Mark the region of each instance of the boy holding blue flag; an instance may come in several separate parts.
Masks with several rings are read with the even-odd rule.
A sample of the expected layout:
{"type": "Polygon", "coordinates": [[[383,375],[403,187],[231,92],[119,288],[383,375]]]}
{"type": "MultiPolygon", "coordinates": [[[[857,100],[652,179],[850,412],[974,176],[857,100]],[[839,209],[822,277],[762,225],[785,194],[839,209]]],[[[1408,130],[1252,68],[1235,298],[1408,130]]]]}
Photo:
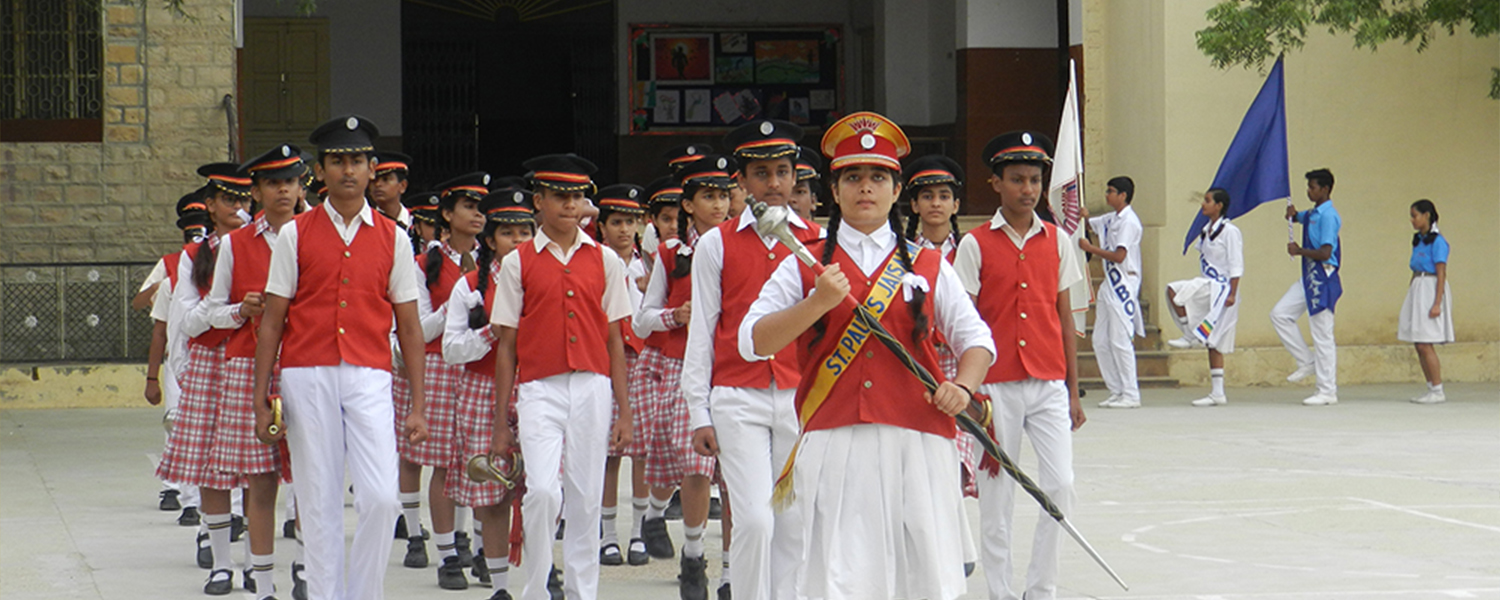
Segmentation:
{"type": "Polygon", "coordinates": [[[1342,291],[1339,275],[1341,250],[1339,238],[1341,219],[1330,198],[1335,178],[1328,169],[1318,169],[1306,173],[1308,198],[1314,202],[1314,208],[1302,212],[1289,205],[1286,214],[1290,221],[1303,224],[1303,243],[1287,242],[1288,255],[1301,258],[1301,277],[1272,309],[1270,318],[1283,344],[1296,360],[1298,368],[1286,379],[1294,383],[1316,373],[1317,392],[1302,401],[1305,406],[1337,405],[1336,365],[1336,347],[1334,337],[1334,309],[1342,291]],[[1305,311],[1308,315],[1314,347],[1310,350],[1303,341],[1297,320],[1305,311]]]}

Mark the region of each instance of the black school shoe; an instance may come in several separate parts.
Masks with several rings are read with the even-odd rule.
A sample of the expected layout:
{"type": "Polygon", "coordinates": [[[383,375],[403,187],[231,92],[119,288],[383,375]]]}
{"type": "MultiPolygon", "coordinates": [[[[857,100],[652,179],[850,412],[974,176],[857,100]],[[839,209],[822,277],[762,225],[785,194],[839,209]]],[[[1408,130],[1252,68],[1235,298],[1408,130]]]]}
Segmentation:
{"type": "Polygon", "coordinates": [[[649,556],[660,559],[670,559],[676,555],[675,548],[667,530],[665,516],[644,520],[642,534],[649,556]]]}
{"type": "Polygon", "coordinates": [[[471,548],[471,538],[467,532],[459,531],[455,533],[455,550],[459,559],[460,565],[465,568],[473,567],[475,555],[471,548]]]}
{"type": "Polygon", "coordinates": [[[233,588],[232,571],[227,569],[220,569],[211,571],[208,581],[204,584],[204,593],[208,595],[221,596],[230,594],[233,588]]]}
{"type": "Polygon", "coordinates": [[[394,539],[400,540],[403,539],[409,539],[408,527],[405,520],[404,515],[399,515],[394,528],[394,539]]]}
{"type": "Polygon", "coordinates": [[[283,538],[288,539],[296,539],[297,535],[296,524],[296,519],[288,519],[283,523],[282,532],[283,538]]]}
{"type": "Polygon", "coordinates": [[[708,517],[711,520],[720,520],[722,517],[722,503],[720,499],[715,497],[710,499],[710,507],[708,517]]]}
{"type": "Polygon", "coordinates": [[[683,555],[680,564],[681,572],[678,577],[680,588],[680,599],[685,600],[707,600],[707,593],[706,561],[704,557],[691,558],[683,555]]]}
{"type": "Polygon", "coordinates": [[[176,511],[182,508],[178,499],[180,494],[179,490],[168,489],[160,490],[159,497],[159,510],[164,511],[176,511]]]}
{"type": "Polygon", "coordinates": [[[448,590],[467,590],[469,585],[457,556],[448,556],[443,559],[443,563],[437,569],[438,584],[440,588],[448,590]]]}
{"type": "Polygon", "coordinates": [[[670,498],[668,507],[665,509],[664,516],[667,520],[681,520],[683,517],[682,508],[679,490],[674,492],[672,497],[670,498]]]}
{"type": "Polygon", "coordinates": [[[495,592],[488,600],[512,600],[512,596],[508,592],[508,590],[504,589],[500,589],[495,592]]]}
{"type": "Polygon", "coordinates": [[[469,574],[475,578],[475,585],[487,588],[493,587],[492,579],[485,560],[482,554],[476,556],[469,574]]]}
{"type": "Polygon", "coordinates": [[[180,526],[198,526],[201,520],[201,516],[196,506],[188,506],[183,508],[180,516],[178,517],[177,522],[180,526]]]}
{"type": "Polygon", "coordinates": [[[197,565],[201,569],[211,569],[213,565],[213,555],[212,548],[209,542],[209,535],[206,533],[198,533],[196,540],[197,545],[196,558],[197,565]]]}
{"type": "Polygon", "coordinates": [[[426,568],[429,562],[424,539],[419,536],[408,539],[407,546],[407,552],[403,561],[403,565],[408,568],[426,568]]]}
{"type": "Polygon", "coordinates": [[[600,550],[600,564],[606,566],[619,566],[624,564],[624,559],[618,544],[612,542],[603,545],[600,550]]]}
{"type": "Polygon", "coordinates": [[[731,583],[724,583],[718,588],[717,593],[718,600],[731,600],[731,583]]]}
{"type": "Polygon", "coordinates": [[[294,600],[308,600],[307,583],[301,574],[306,566],[300,563],[294,562],[291,570],[293,585],[292,596],[294,600]]]}
{"type": "Polygon", "coordinates": [[[550,571],[547,586],[551,600],[565,600],[564,594],[563,583],[561,578],[562,572],[554,566],[550,571]]]}
{"type": "Polygon", "coordinates": [[[231,515],[231,531],[230,542],[238,542],[246,531],[245,521],[244,517],[237,515],[231,515]]]}
{"type": "Polygon", "coordinates": [[[645,542],[640,538],[632,538],[627,548],[627,563],[632,566],[643,566],[650,562],[650,555],[646,550],[645,542]]]}
{"type": "Polygon", "coordinates": [[[257,585],[252,576],[253,568],[247,568],[242,570],[242,586],[245,591],[253,593],[257,592],[257,585]]]}

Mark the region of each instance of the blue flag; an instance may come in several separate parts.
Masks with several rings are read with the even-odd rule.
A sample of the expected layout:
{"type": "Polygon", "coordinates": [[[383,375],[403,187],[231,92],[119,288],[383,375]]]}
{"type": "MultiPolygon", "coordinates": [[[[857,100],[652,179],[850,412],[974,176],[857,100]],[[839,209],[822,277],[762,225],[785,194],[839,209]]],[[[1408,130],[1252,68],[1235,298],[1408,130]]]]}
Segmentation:
{"type": "MultiPolygon", "coordinates": [[[[1268,77],[1248,110],[1215,175],[1212,187],[1226,189],[1231,199],[1225,216],[1233,219],[1247,213],[1262,203],[1290,198],[1290,190],[1282,60],[1279,56],[1268,77]]],[[[1207,218],[1200,212],[1187,233],[1183,250],[1184,254],[1207,222],[1207,218]]]]}

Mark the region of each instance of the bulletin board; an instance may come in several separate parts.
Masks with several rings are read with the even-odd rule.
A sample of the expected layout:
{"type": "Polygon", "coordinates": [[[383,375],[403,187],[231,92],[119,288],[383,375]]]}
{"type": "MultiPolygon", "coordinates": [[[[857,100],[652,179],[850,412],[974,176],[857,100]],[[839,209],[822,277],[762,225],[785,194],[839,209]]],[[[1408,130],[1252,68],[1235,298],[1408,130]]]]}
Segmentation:
{"type": "Polygon", "coordinates": [[[840,60],[842,37],[838,25],[789,28],[631,24],[629,38],[630,134],[640,135],[722,131],[755,119],[770,118],[819,127],[835,122],[843,113],[843,75],[840,60]]]}

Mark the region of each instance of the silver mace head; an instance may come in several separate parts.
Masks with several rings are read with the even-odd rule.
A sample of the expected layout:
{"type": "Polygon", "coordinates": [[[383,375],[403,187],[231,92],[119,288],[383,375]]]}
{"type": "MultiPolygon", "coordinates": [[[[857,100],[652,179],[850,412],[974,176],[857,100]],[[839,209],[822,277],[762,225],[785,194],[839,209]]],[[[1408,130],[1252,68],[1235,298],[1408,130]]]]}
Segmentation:
{"type": "Polygon", "coordinates": [[[759,235],[775,238],[806,264],[813,265],[816,261],[792,232],[790,220],[793,213],[788,206],[771,206],[752,197],[747,195],[746,204],[756,219],[755,228],[759,235]]]}
{"type": "Polygon", "coordinates": [[[488,455],[482,454],[471,457],[466,466],[466,474],[473,481],[482,483],[487,482],[497,482],[503,485],[508,489],[513,489],[518,483],[524,471],[524,464],[521,456],[518,452],[513,454],[510,460],[500,459],[498,466],[488,455]]]}

